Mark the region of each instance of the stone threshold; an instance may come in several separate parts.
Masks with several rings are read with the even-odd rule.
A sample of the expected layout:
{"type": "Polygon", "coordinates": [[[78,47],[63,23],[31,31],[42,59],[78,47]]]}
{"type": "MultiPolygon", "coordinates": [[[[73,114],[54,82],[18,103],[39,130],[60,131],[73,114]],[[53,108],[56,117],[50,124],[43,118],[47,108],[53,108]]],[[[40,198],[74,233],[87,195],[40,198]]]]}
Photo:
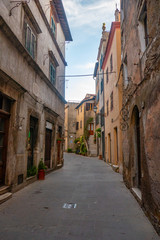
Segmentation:
{"type": "Polygon", "coordinates": [[[140,203],[142,203],[142,194],[140,189],[138,188],[131,188],[131,191],[132,193],[138,201],[140,203]]]}

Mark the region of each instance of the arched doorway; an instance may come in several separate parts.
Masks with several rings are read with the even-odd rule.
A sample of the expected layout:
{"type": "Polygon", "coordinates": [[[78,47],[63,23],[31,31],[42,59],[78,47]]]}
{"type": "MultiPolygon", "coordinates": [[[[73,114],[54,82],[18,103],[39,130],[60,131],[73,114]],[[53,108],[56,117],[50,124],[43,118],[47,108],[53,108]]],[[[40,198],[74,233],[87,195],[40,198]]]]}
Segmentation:
{"type": "Polygon", "coordinates": [[[137,187],[137,188],[141,189],[141,180],[142,176],[141,163],[141,151],[140,134],[140,126],[139,111],[137,106],[135,106],[132,113],[131,124],[132,128],[131,129],[131,139],[132,137],[131,146],[131,152],[132,166],[131,171],[132,183],[133,187],[137,187]]]}

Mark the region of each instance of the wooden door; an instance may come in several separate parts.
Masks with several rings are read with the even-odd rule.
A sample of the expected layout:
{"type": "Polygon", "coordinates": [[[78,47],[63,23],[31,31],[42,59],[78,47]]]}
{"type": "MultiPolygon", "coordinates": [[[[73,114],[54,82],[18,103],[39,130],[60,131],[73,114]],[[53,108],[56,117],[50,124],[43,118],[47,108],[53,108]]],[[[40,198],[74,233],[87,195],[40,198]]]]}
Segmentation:
{"type": "Polygon", "coordinates": [[[51,153],[51,143],[52,135],[52,131],[48,129],[46,129],[45,144],[45,164],[49,169],[50,167],[51,153]]]}
{"type": "Polygon", "coordinates": [[[7,153],[8,137],[8,133],[9,121],[9,117],[0,113],[0,185],[4,184],[5,182],[6,163],[7,157],[7,153]]]}
{"type": "Polygon", "coordinates": [[[30,129],[28,138],[29,140],[29,145],[28,156],[27,169],[30,169],[34,164],[34,149],[37,141],[38,127],[38,119],[34,118],[35,117],[30,117],[30,129]]]}
{"type": "Polygon", "coordinates": [[[88,127],[89,133],[90,135],[94,135],[94,124],[93,123],[89,123],[88,127]]]}
{"type": "Polygon", "coordinates": [[[60,164],[61,160],[61,155],[60,157],[61,151],[61,141],[57,141],[57,165],[60,164]]]}

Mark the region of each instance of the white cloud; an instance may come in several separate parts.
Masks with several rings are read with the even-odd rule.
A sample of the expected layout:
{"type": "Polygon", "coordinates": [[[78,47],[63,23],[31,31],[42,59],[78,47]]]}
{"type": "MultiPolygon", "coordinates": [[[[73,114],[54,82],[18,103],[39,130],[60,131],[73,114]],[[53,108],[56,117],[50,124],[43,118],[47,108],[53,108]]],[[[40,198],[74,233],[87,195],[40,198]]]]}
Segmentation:
{"type": "Polygon", "coordinates": [[[78,69],[89,70],[93,70],[95,65],[95,62],[88,62],[90,63],[76,65],[74,67],[78,69]]]}
{"type": "Polygon", "coordinates": [[[84,26],[86,27],[88,26],[92,28],[97,28],[97,24],[95,23],[103,22],[110,22],[111,17],[113,19],[115,9],[115,5],[119,0],[118,1],[114,0],[106,0],[92,1],[88,4],[83,4],[84,1],[76,0],[63,0],[63,2],[69,23],[71,27],[80,27],[84,26]]]}

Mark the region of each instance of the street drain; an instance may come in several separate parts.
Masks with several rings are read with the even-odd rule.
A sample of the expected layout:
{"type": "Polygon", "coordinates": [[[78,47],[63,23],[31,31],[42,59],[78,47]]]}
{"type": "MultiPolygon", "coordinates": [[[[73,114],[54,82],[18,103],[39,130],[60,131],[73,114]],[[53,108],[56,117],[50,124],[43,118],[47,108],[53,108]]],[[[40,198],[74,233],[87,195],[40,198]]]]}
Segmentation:
{"type": "Polygon", "coordinates": [[[77,204],[73,203],[64,203],[63,208],[67,209],[76,208],[77,206],[77,204]]]}

